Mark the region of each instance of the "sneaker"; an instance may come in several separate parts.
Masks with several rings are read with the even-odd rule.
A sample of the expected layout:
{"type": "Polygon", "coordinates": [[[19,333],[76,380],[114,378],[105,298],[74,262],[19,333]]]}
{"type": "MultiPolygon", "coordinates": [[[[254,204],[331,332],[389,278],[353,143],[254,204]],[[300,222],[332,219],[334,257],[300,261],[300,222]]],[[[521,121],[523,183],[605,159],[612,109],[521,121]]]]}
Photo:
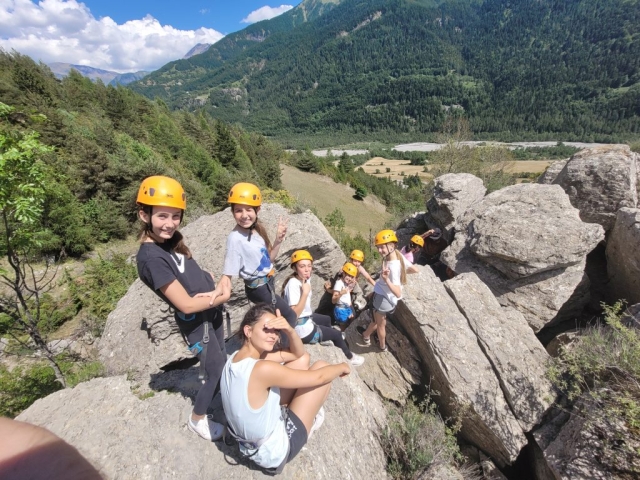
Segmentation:
{"type": "Polygon", "coordinates": [[[187,425],[190,430],[206,440],[211,441],[219,440],[222,436],[224,431],[224,427],[223,425],[212,420],[211,415],[208,415],[194,423],[190,415],[187,425]]]}
{"type": "Polygon", "coordinates": [[[363,326],[357,326],[356,329],[362,338],[364,344],[368,346],[372,343],[371,342],[370,338],[367,338],[363,335],[366,330],[367,329],[363,326]]]}
{"type": "Polygon", "coordinates": [[[355,354],[353,354],[352,358],[347,360],[350,365],[353,366],[359,366],[363,364],[365,360],[366,359],[362,356],[355,354]]]}
{"type": "Polygon", "coordinates": [[[341,335],[344,341],[345,339],[346,341],[346,336],[344,332],[342,332],[341,335]]]}
{"type": "Polygon", "coordinates": [[[318,343],[321,345],[324,346],[334,346],[333,342],[330,340],[325,340],[318,343]]]}
{"type": "Polygon", "coordinates": [[[336,330],[341,331],[342,331],[341,327],[339,325],[335,324],[330,327],[336,330]]]}
{"type": "Polygon", "coordinates": [[[314,432],[320,428],[324,421],[325,417],[325,412],[324,407],[321,407],[314,419],[314,422],[310,430],[308,437],[308,439],[310,439],[314,432]]]}
{"type": "Polygon", "coordinates": [[[382,352],[386,352],[388,351],[388,347],[386,345],[383,347],[379,347],[381,351],[382,352]]]}

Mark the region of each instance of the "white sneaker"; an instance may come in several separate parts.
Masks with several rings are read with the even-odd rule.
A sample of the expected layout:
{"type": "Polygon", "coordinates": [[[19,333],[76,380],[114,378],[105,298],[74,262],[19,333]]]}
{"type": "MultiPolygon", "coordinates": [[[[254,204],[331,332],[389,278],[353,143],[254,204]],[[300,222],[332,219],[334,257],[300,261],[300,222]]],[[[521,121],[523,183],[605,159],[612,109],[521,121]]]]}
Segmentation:
{"type": "Polygon", "coordinates": [[[334,346],[333,342],[330,340],[325,340],[318,343],[322,346],[334,346]]]}
{"type": "Polygon", "coordinates": [[[194,423],[190,415],[187,425],[189,429],[204,439],[211,441],[215,441],[221,438],[224,431],[224,427],[223,425],[212,420],[210,415],[208,415],[194,423]]]}
{"type": "Polygon", "coordinates": [[[320,428],[324,421],[325,417],[325,412],[324,407],[321,407],[314,419],[314,422],[310,430],[308,437],[308,439],[310,439],[314,432],[320,428]]]}
{"type": "Polygon", "coordinates": [[[350,365],[355,366],[359,366],[363,364],[365,360],[366,359],[362,356],[355,354],[353,354],[352,358],[347,360],[350,365]]]}

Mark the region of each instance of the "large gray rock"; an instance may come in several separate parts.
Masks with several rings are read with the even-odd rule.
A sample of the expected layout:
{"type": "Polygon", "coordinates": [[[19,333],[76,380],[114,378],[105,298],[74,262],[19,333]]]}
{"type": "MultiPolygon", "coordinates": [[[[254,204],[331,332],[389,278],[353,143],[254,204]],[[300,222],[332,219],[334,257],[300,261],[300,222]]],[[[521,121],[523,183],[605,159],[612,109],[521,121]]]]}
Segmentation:
{"type": "MultiPolygon", "coordinates": [[[[103,335],[98,344],[99,356],[110,375],[127,374],[145,388],[150,382],[162,382],[163,388],[175,388],[187,392],[197,388],[197,384],[189,380],[187,385],[174,385],[166,378],[162,379],[162,370],[191,359],[168,306],[140,281],[136,280],[108,318],[103,335]]],[[[268,228],[273,239],[278,218],[288,216],[290,220],[287,238],[281,246],[275,265],[278,272],[276,279],[276,288],[280,292],[282,281],[291,273],[289,257],[296,249],[308,249],[315,259],[312,281],[313,303],[315,307],[323,293],[323,282],[334,274],[345,261],[345,256],[320,221],[312,213],[290,214],[280,205],[268,204],[260,211],[260,219],[268,228]]],[[[235,224],[231,211],[227,209],[214,215],[201,217],[182,229],[187,244],[201,267],[210,272],[218,279],[222,273],[227,236],[235,224]]],[[[236,279],[233,286],[233,292],[227,307],[231,316],[231,329],[234,333],[249,306],[245,296],[243,283],[236,279]]],[[[174,376],[177,381],[183,376],[174,376]]]]}
{"type": "Polygon", "coordinates": [[[537,181],[537,183],[544,184],[553,184],[559,173],[563,170],[569,160],[567,159],[555,161],[549,165],[545,171],[540,176],[537,181]]]}
{"type": "Polygon", "coordinates": [[[555,395],[551,384],[546,377],[546,368],[549,356],[521,314],[511,307],[502,307],[485,284],[474,273],[465,273],[445,282],[444,286],[468,321],[471,328],[477,336],[480,347],[490,362],[499,381],[508,404],[524,431],[528,431],[541,422],[544,415],[553,402],[555,395]]]}
{"type": "Polygon", "coordinates": [[[465,173],[452,174],[438,176],[434,181],[434,193],[427,203],[427,209],[426,220],[429,225],[441,228],[447,241],[451,242],[456,226],[456,219],[471,206],[476,204],[484,197],[486,190],[481,179],[471,174],[465,173]]]}
{"type": "MultiPolygon", "coordinates": [[[[18,419],[47,428],[74,446],[108,479],[141,479],[176,478],[189,479],[212,478],[247,479],[264,478],[264,474],[238,455],[236,446],[206,442],[187,430],[186,421],[192,408],[191,402],[183,396],[162,391],[143,401],[131,392],[132,384],[122,376],[94,380],[55,393],[38,401],[20,415],[18,419]]],[[[346,478],[368,480],[386,478],[384,453],[379,442],[379,431],[387,413],[378,396],[370,391],[354,371],[351,375],[334,381],[330,395],[325,405],[326,415],[324,423],[301,452],[284,470],[279,479],[327,479],[346,478]]],[[[342,353],[335,349],[310,347],[310,354],[334,363],[340,361],[342,353]]],[[[220,421],[222,413],[216,411],[213,416],[220,421]]]]}
{"type": "Polygon", "coordinates": [[[429,267],[420,267],[420,272],[410,276],[404,290],[403,299],[399,304],[393,318],[403,329],[412,340],[424,364],[430,379],[431,389],[438,392],[436,399],[445,416],[452,417],[462,416],[461,436],[488,454],[501,466],[512,464],[527,441],[519,424],[505,399],[499,381],[489,360],[481,348],[476,335],[440,281],[429,267]]]}
{"type": "Polygon", "coordinates": [[[589,283],[584,271],[586,255],[605,237],[602,226],[581,222],[577,209],[572,207],[565,192],[556,185],[521,184],[504,188],[488,195],[478,204],[468,209],[464,215],[458,218],[458,232],[454,241],[441,255],[441,260],[457,273],[474,272],[491,290],[502,305],[512,306],[522,313],[535,331],[552,321],[558,321],[571,317],[581,310],[589,298],[589,283]]]}
{"type": "Polygon", "coordinates": [[[618,211],[615,226],[609,236],[606,249],[607,265],[607,272],[610,280],[609,288],[611,300],[626,299],[630,305],[640,302],[640,209],[623,208],[618,211]]]}
{"type": "Polygon", "coordinates": [[[581,219],[586,222],[601,224],[607,232],[613,228],[618,210],[625,207],[633,208],[637,207],[638,195],[637,190],[638,162],[640,155],[631,151],[627,145],[607,145],[581,150],[572,156],[557,176],[553,182],[561,186],[569,196],[573,206],[579,209],[581,219]]]}

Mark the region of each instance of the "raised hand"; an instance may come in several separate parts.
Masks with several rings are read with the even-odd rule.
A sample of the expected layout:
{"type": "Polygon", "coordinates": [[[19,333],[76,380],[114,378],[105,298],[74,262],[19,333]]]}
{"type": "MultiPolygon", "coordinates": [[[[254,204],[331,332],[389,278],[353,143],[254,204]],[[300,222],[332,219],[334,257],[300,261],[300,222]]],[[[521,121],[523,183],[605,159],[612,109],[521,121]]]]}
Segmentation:
{"type": "Polygon", "coordinates": [[[289,219],[288,217],[279,217],[277,227],[276,241],[279,243],[283,242],[285,238],[287,232],[289,219]]]}

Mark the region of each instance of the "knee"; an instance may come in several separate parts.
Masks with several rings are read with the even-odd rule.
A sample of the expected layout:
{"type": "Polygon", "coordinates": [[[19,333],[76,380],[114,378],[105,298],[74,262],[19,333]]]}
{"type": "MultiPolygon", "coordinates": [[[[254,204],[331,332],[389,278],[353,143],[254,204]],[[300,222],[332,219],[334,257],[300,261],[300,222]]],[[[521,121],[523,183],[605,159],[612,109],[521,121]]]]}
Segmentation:
{"type": "Polygon", "coordinates": [[[301,366],[302,366],[306,369],[309,369],[310,364],[310,360],[311,358],[309,353],[307,352],[306,352],[297,360],[299,361],[301,366]]]}
{"type": "Polygon", "coordinates": [[[310,370],[314,370],[317,369],[330,365],[329,363],[325,361],[320,360],[315,362],[311,365],[310,370]]]}

